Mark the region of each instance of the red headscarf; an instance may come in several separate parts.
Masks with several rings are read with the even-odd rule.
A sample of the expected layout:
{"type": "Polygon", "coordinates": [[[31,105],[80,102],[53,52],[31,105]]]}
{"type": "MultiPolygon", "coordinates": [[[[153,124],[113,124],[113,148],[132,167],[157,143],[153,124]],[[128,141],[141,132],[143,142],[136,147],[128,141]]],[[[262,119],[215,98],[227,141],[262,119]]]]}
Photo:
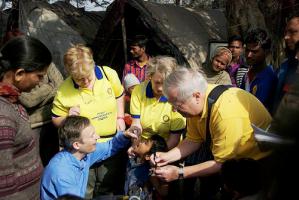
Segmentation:
{"type": "Polygon", "coordinates": [[[1,83],[0,84],[0,96],[5,98],[12,103],[14,103],[18,101],[18,97],[20,96],[20,93],[18,89],[14,86],[9,84],[1,83]]]}

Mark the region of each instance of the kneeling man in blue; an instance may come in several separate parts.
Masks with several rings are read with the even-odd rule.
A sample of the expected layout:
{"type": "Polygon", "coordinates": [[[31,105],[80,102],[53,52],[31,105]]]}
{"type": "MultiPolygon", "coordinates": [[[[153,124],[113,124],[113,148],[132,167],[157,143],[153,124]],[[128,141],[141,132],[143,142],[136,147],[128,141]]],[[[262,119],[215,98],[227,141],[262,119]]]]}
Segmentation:
{"type": "Polygon", "coordinates": [[[55,155],[50,161],[44,171],[41,183],[41,200],[48,200],[55,199],[58,197],[65,194],[69,194],[78,196],[84,198],[86,190],[89,170],[90,166],[96,162],[100,162],[114,155],[121,149],[127,147],[130,141],[130,138],[137,138],[133,132],[127,131],[117,133],[112,140],[102,143],[96,143],[99,138],[90,122],[87,118],[80,116],[70,116],[66,118],[63,126],[59,130],[59,134],[60,142],[64,149],[55,155]]]}

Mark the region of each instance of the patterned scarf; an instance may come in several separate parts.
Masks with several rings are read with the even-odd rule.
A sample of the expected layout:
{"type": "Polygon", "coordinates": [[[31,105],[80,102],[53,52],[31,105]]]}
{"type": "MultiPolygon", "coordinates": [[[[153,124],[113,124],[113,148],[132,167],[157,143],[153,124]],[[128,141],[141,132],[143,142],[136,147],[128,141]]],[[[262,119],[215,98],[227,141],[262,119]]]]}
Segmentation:
{"type": "Polygon", "coordinates": [[[0,81],[0,96],[5,98],[10,102],[12,103],[16,103],[18,100],[19,95],[20,97],[20,93],[18,89],[12,85],[4,83],[1,83],[0,81]]]}

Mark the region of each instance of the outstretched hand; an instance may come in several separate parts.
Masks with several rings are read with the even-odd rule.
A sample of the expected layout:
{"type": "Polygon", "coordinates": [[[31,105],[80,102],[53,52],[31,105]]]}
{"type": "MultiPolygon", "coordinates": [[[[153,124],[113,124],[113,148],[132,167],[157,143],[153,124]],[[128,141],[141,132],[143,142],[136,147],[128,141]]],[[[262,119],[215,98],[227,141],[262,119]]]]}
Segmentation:
{"type": "Polygon", "coordinates": [[[140,128],[139,128],[135,126],[132,126],[124,132],[124,134],[126,137],[138,140],[139,136],[140,138],[141,132],[140,128]]]}
{"type": "Polygon", "coordinates": [[[179,176],[179,168],[177,166],[171,165],[167,165],[167,166],[155,168],[153,172],[154,172],[155,176],[166,182],[171,182],[169,181],[177,180],[179,176]]]}
{"type": "Polygon", "coordinates": [[[150,160],[153,165],[159,167],[167,165],[169,163],[167,158],[166,157],[166,153],[164,152],[157,152],[155,153],[150,156],[150,160]]]}
{"type": "Polygon", "coordinates": [[[134,134],[139,138],[141,135],[141,129],[139,127],[135,126],[132,126],[128,129],[126,130],[134,134]]]}

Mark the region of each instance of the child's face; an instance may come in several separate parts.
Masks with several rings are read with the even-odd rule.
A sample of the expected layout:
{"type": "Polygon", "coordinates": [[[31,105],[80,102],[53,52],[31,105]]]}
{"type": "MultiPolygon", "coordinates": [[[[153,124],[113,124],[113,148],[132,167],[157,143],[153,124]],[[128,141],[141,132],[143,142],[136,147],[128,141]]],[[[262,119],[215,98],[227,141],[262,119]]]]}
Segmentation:
{"type": "Polygon", "coordinates": [[[140,158],[145,158],[148,154],[153,144],[154,143],[150,140],[134,140],[133,143],[132,148],[133,146],[133,151],[136,156],[140,158]]]}

